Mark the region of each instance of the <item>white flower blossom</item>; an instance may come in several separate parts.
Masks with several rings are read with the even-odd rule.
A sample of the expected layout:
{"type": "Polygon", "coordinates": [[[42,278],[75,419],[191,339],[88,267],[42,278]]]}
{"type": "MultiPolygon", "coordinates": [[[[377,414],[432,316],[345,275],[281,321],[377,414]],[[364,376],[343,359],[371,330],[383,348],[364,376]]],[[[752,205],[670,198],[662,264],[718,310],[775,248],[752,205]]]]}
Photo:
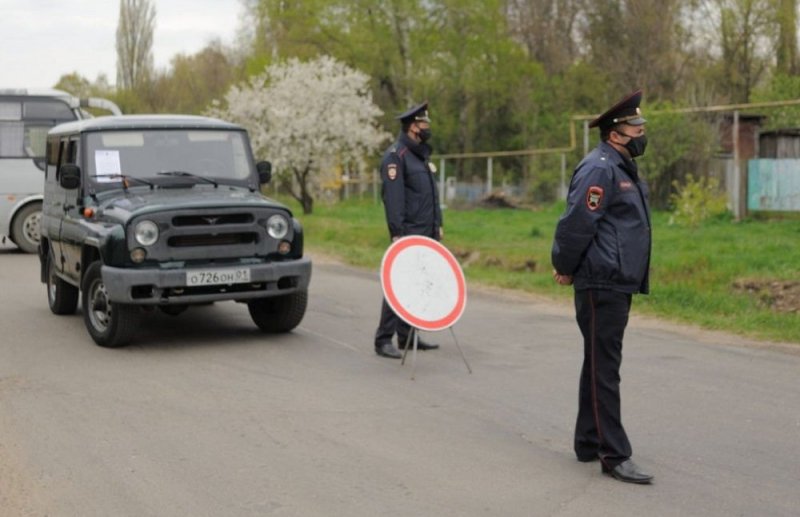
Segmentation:
{"type": "Polygon", "coordinates": [[[250,79],[248,84],[231,88],[226,94],[223,103],[215,102],[207,114],[240,124],[248,130],[256,157],[271,160],[275,177],[286,179],[293,174],[301,191],[292,193],[302,203],[307,213],[311,210],[312,195],[323,168],[333,168],[350,163],[361,163],[365,156],[376,153],[381,145],[390,135],[378,128],[378,120],[383,112],[373,103],[367,75],[326,55],[307,62],[291,59],[284,63],[268,66],[263,73],[250,79]]]}

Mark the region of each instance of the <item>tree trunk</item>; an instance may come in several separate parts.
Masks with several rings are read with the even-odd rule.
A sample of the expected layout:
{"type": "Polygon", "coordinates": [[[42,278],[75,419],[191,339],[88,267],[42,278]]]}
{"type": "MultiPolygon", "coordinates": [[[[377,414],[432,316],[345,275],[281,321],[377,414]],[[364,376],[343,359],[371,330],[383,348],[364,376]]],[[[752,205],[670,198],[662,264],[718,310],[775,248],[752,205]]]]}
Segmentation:
{"type": "Polygon", "coordinates": [[[305,190],[302,195],[302,202],[301,200],[304,215],[308,215],[312,213],[313,209],[313,199],[305,190]]]}

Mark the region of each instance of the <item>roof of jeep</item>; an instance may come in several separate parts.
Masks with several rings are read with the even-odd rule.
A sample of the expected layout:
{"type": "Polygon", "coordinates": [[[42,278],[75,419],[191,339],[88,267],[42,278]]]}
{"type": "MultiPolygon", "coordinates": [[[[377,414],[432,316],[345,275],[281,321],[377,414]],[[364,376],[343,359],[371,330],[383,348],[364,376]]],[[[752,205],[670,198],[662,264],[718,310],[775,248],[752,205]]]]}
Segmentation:
{"type": "Polygon", "coordinates": [[[241,126],[213,118],[188,115],[122,115],[120,116],[105,116],[60,124],[49,131],[50,134],[64,134],[91,131],[114,130],[171,129],[204,129],[227,130],[245,130],[241,126]]]}

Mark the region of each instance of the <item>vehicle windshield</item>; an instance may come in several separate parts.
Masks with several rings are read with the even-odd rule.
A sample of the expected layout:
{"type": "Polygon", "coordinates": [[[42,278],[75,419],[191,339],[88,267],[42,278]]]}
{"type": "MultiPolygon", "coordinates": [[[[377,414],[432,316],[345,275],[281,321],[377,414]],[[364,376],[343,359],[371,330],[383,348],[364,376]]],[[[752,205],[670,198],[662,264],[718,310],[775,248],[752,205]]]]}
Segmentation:
{"type": "Polygon", "coordinates": [[[91,133],[87,135],[86,160],[88,177],[100,188],[106,185],[117,188],[124,177],[144,178],[159,185],[209,183],[205,178],[222,183],[232,183],[246,185],[255,175],[252,161],[244,132],[227,130],[177,129],[161,130],[145,129],[91,133]]]}

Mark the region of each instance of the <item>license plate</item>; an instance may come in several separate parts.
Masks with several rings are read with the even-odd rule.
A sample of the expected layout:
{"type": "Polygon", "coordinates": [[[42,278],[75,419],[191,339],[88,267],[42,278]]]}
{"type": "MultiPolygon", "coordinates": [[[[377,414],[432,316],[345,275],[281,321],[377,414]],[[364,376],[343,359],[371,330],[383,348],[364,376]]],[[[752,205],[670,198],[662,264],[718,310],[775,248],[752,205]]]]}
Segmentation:
{"type": "Polygon", "coordinates": [[[250,268],[237,268],[235,269],[225,269],[203,270],[192,271],[186,273],[186,285],[190,287],[194,286],[215,285],[226,284],[245,283],[250,282],[250,268]]]}

